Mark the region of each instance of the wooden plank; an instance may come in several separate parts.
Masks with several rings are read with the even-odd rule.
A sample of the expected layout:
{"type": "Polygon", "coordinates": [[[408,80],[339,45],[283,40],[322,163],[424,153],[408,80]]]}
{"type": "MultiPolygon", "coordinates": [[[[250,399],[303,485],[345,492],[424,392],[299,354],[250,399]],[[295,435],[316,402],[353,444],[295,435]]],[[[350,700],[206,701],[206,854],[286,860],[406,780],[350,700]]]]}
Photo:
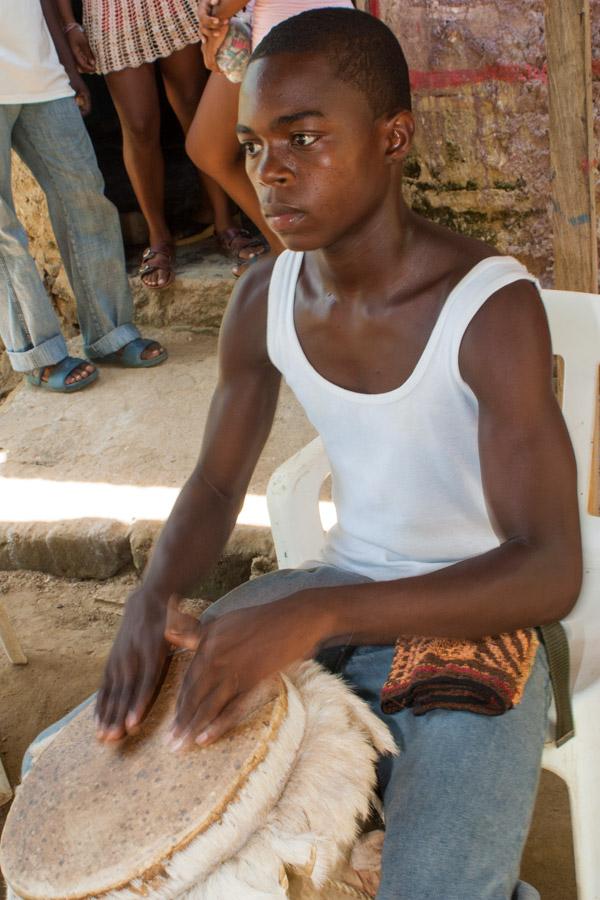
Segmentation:
{"type": "Polygon", "coordinates": [[[554,287],[558,289],[594,292],[598,292],[598,261],[597,226],[594,181],[595,161],[593,123],[590,0],[545,0],[545,34],[548,72],[550,153],[552,174],[552,215],[555,263],[554,287]]]}
{"type": "Polygon", "coordinates": [[[9,659],[13,664],[22,665],[27,663],[27,658],[24,654],[15,632],[1,603],[0,604],[0,641],[9,659]]]}
{"type": "Polygon", "coordinates": [[[2,763],[0,759],[0,806],[5,804],[13,797],[13,793],[2,763]]]}

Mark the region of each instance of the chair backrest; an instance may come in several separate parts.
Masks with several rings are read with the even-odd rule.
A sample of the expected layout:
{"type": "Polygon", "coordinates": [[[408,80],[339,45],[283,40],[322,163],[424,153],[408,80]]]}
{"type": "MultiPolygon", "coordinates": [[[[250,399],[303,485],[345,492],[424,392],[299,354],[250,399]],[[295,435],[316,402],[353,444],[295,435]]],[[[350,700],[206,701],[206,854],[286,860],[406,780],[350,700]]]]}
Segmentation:
{"type": "Polygon", "coordinates": [[[600,465],[600,460],[594,456],[594,442],[598,401],[598,380],[600,361],[600,295],[544,289],[542,296],[549,322],[554,353],[564,360],[562,408],[576,456],[578,475],[578,492],[584,556],[584,580],[580,597],[573,611],[565,621],[571,649],[573,676],[578,691],[600,679],[600,518],[597,514],[599,477],[592,469],[600,465]]]}

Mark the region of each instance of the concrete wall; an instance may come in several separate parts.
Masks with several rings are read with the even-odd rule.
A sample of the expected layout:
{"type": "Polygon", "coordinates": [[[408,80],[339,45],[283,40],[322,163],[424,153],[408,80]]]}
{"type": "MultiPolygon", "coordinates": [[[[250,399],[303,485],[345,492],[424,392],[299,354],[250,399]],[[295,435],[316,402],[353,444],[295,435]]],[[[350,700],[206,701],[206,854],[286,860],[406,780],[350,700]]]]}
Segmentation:
{"type": "MultiPolygon", "coordinates": [[[[500,251],[515,254],[548,286],[552,285],[552,239],[549,212],[550,177],[544,35],[544,0],[410,0],[379,0],[379,14],[401,39],[411,70],[418,131],[414,161],[408,166],[407,191],[415,208],[440,222],[495,244],[500,251]]],[[[600,0],[591,0],[593,39],[596,136],[600,143],[600,0]]]]}

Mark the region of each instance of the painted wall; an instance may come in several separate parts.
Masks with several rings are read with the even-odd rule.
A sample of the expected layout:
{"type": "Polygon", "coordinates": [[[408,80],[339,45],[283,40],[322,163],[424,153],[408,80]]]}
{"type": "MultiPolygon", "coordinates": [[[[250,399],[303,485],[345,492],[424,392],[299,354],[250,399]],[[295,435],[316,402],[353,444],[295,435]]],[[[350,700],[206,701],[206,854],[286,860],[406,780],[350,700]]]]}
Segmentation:
{"type": "MultiPolygon", "coordinates": [[[[411,71],[418,132],[414,157],[407,166],[406,193],[416,209],[440,222],[495,244],[500,251],[515,254],[548,286],[552,286],[552,239],[549,213],[550,175],[544,35],[544,1],[536,0],[378,0],[378,15],[393,29],[403,45],[411,71]]],[[[591,0],[597,149],[600,142],[600,0],[591,0]]],[[[598,208],[600,212],[600,183],[597,162],[598,208]]]]}

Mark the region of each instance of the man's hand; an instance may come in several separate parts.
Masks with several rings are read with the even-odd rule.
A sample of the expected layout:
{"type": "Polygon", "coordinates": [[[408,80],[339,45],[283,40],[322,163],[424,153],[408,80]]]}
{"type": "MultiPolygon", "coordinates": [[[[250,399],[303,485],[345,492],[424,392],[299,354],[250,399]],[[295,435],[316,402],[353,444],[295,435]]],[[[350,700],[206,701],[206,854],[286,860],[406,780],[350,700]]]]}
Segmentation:
{"type": "Polygon", "coordinates": [[[86,34],[78,28],[73,27],[67,34],[67,40],[76,63],[80,71],[91,74],[95,72],[96,62],[86,34]]]}
{"type": "Polygon", "coordinates": [[[128,598],[122,623],[108,660],[96,704],[97,736],[99,740],[108,742],[117,741],[129,734],[135,733],[149,708],[165,673],[169,647],[164,635],[166,619],[166,606],[153,603],[140,588],[128,598]]]}
{"type": "Polygon", "coordinates": [[[269,690],[271,677],[296,662],[312,658],[325,634],[325,620],[307,599],[306,594],[299,594],[267,604],[228,613],[204,625],[180,611],[176,600],[170,600],[165,635],[170,643],[196,651],[186,674],[178,697],[176,714],[171,733],[171,746],[175,750],[196,742],[204,746],[215,741],[242,721],[247,715],[257,690],[269,690]]]}
{"type": "Polygon", "coordinates": [[[71,86],[75,92],[75,100],[83,116],[88,115],[92,107],[91,95],[89,89],[80,74],[76,71],[67,72],[71,86]]]}

